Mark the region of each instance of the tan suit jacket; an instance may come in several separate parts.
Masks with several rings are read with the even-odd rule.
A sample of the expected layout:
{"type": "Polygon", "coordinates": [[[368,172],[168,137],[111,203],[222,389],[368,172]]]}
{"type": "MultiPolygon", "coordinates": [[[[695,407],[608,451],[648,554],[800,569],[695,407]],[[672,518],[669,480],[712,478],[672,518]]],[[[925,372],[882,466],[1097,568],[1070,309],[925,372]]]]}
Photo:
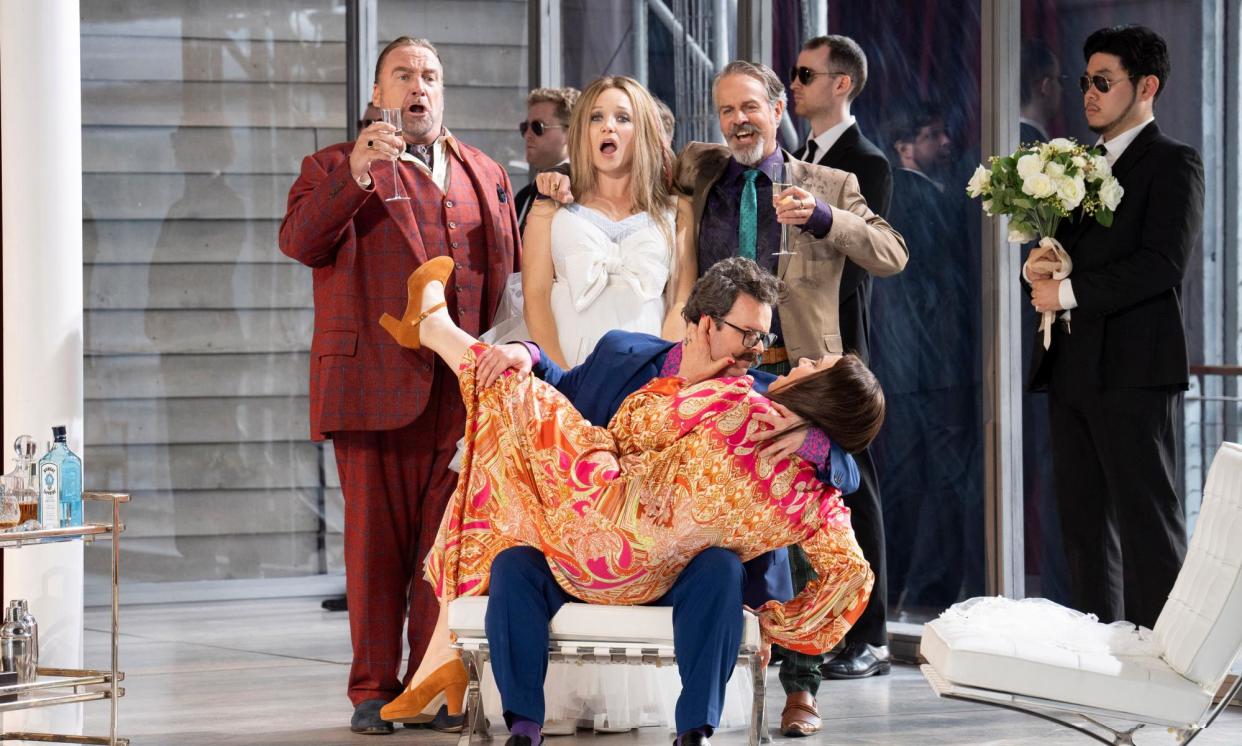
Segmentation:
{"type": "MultiPolygon", "coordinates": [[[[818,358],[828,353],[844,353],[838,319],[840,281],[847,257],[876,277],[892,276],[904,268],[909,254],[902,236],[867,206],[853,174],[833,168],[801,162],[784,153],[792,184],[808,191],[833,209],[833,223],[830,231],[822,240],[793,226],[790,231],[791,256],[780,256],[777,273],[787,286],[779,305],[782,332],[790,360],[796,362],[800,357],[818,358]]],[[[725,172],[731,158],[730,150],[720,144],[690,143],[678,158],[674,173],[675,188],[692,198],[696,226],[700,225],[709,192],[725,172]]]]}

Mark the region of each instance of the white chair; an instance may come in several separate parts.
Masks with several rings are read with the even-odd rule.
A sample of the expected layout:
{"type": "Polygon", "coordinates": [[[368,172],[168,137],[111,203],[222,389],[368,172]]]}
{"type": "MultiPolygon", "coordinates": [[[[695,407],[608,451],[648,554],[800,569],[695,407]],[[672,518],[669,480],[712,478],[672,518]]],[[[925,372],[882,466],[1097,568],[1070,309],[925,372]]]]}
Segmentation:
{"type": "MultiPolygon", "coordinates": [[[[674,663],[672,615],[671,607],[597,605],[581,603],[566,603],[551,621],[549,660],[573,662],[666,665],[674,663]]],[[[488,658],[488,645],[484,626],[488,597],[462,597],[450,602],[448,626],[456,636],[455,646],[460,650],[469,675],[465,707],[465,719],[458,746],[469,746],[475,733],[485,739],[491,739],[484,717],[480,687],[480,674],[488,658]]],[[[766,738],[763,724],[765,684],[765,671],[759,662],[760,632],[757,617],[746,612],[738,665],[747,667],[753,679],[753,699],[749,738],[750,746],[756,746],[766,738]]]]}
{"type": "Polygon", "coordinates": [[[1224,442],[1214,459],[1204,492],[1201,512],[1182,568],[1147,645],[1158,652],[1141,655],[1077,651],[1051,641],[1031,641],[1020,634],[974,629],[960,623],[931,622],[925,626],[921,647],[924,676],[939,696],[988,704],[1024,712],[1070,727],[1105,744],[1133,744],[1132,734],[1147,723],[1173,729],[1180,744],[1189,743],[1239,691],[1242,678],[1215,707],[1212,700],[1242,649],[1242,445],[1224,442]],[[1051,715],[1046,710],[1067,711],[1087,720],[1084,727],[1051,715]],[[1121,731],[1099,722],[1098,717],[1120,719],[1133,726],[1121,731]],[[1108,732],[1104,735],[1088,728],[1093,725],[1108,732]]]}

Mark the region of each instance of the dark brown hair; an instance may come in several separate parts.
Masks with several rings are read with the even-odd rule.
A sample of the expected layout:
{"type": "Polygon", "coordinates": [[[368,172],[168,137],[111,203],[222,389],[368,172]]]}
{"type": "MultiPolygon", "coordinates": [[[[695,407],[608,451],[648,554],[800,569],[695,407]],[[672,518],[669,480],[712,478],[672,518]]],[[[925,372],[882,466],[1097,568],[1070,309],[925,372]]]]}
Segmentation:
{"type": "Polygon", "coordinates": [[[820,429],[835,443],[850,453],[856,453],[866,448],[878,434],[883,422],[886,406],[883,391],[877,379],[857,355],[847,353],[831,367],[807,376],[776,390],[769,390],[768,398],[786,407],[820,429]]]}
{"type": "Polygon", "coordinates": [[[682,317],[690,324],[697,324],[703,315],[717,320],[715,325],[720,330],[723,326],[719,320],[729,313],[740,294],[748,295],[760,303],[770,306],[777,305],[784,283],[752,260],[740,257],[732,257],[720,261],[713,265],[695,282],[682,310],[682,317]]]}
{"type": "Polygon", "coordinates": [[[865,54],[857,42],[848,36],[836,35],[813,37],[804,43],[802,49],[810,51],[825,47],[829,50],[828,61],[829,67],[836,68],[836,71],[848,74],[851,80],[851,87],[847,100],[853,102],[862,91],[866,84],[868,75],[868,66],[865,54]]]}
{"type": "Polygon", "coordinates": [[[536,88],[529,92],[526,101],[527,107],[542,103],[554,104],[557,118],[562,126],[568,128],[572,110],[581,93],[578,89],[571,87],[563,87],[561,88],[536,88]]]}

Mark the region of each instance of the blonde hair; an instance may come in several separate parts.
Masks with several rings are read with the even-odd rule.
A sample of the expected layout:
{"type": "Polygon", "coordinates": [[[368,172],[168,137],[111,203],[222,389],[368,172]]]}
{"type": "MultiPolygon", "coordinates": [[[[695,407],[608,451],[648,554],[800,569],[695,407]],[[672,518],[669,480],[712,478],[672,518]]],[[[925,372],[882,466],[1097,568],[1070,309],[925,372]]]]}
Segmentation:
{"type": "Polygon", "coordinates": [[[555,107],[556,115],[561,125],[568,127],[572,110],[581,92],[571,86],[561,88],[538,88],[533,90],[528,94],[526,102],[528,108],[539,103],[552,103],[555,107]]]}
{"type": "Polygon", "coordinates": [[[635,125],[630,172],[631,208],[637,212],[648,212],[673,247],[673,227],[666,213],[673,203],[669,183],[673,155],[664,141],[662,126],[655,101],[645,87],[632,78],[624,76],[605,76],[596,80],[584,90],[574,107],[568,135],[571,169],[571,191],[577,201],[596,188],[596,173],[594,169],[589,134],[591,111],[601,94],[608,89],[617,89],[629,97],[635,125]]]}

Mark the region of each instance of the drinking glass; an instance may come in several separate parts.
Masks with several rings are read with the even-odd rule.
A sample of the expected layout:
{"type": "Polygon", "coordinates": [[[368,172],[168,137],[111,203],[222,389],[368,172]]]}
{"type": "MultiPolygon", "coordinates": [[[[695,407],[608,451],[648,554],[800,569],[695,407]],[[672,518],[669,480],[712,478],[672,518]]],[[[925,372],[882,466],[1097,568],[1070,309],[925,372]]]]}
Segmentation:
{"type": "MultiPolygon", "coordinates": [[[[401,138],[402,120],[403,109],[399,108],[382,108],[381,111],[382,120],[396,128],[396,136],[401,138]]],[[[402,192],[396,159],[392,162],[394,190],[394,195],[385,199],[385,201],[394,201],[409,200],[402,192]]]]}
{"type": "MultiPolygon", "coordinates": [[[[780,193],[792,186],[788,166],[783,159],[765,167],[764,171],[771,181],[772,185],[772,202],[774,210],[780,202],[780,193]]],[[[789,250],[789,226],[781,223],[781,240],[779,251],[774,252],[774,256],[791,256],[797,253],[789,250]]]]}

